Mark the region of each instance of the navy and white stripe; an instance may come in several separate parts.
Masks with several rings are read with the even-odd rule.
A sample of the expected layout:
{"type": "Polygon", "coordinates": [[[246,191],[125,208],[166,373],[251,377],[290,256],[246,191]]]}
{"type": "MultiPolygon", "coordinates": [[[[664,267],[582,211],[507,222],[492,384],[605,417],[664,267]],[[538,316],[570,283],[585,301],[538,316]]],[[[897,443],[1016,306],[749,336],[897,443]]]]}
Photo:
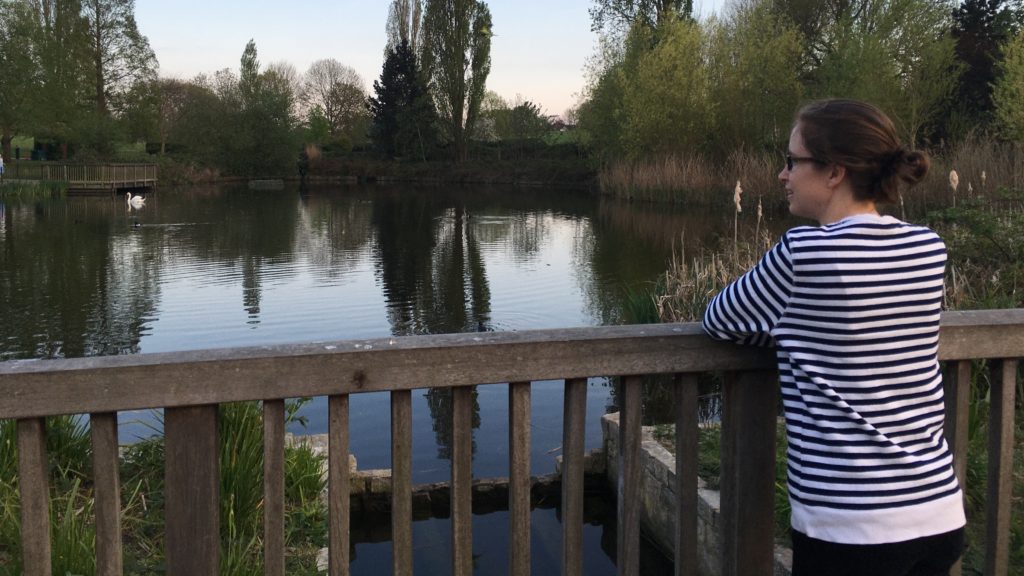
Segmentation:
{"type": "Polygon", "coordinates": [[[704,315],[704,328],[713,338],[776,348],[788,438],[788,473],[793,527],[812,537],[833,542],[863,544],[898,542],[955,530],[965,524],[961,494],[943,432],[944,412],[942,378],[937,357],[946,252],[942,240],[928,228],[910,225],[888,216],[859,215],[822,227],[794,227],[754,267],[715,297],[704,315]]]}

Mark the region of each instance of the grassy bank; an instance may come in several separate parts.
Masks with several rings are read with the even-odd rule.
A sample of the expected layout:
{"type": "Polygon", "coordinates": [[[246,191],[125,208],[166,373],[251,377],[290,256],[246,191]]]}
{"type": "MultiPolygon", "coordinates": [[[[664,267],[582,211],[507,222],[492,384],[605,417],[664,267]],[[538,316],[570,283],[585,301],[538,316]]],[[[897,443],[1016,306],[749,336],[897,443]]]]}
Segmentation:
{"type": "Polygon", "coordinates": [[[586,189],[595,185],[596,175],[585,159],[555,159],[537,158],[514,160],[509,159],[471,160],[461,163],[454,163],[442,161],[402,162],[353,157],[325,159],[309,174],[314,177],[330,177],[353,178],[363,181],[386,181],[431,184],[505,184],[586,189]]]}
{"type": "MultiPolygon", "coordinates": [[[[747,195],[781,198],[781,188],[777,178],[783,163],[782,152],[736,151],[722,163],[701,155],[675,156],[614,163],[601,170],[598,177],[601,192],[632,200],[713,205],[727,205],[731,200],[736,181],[740,180],[747,195]]],[[[1003,191],[1024,190],[1024,145],[998,142],[990,138],[971,136],[963,141],[932,153],[933,167],[927,178],[907,194],[905,200],[907,210],[920,213],[943,205],[953,205],[966,199],[976,197],[996,198],[1003,191]],[[958,172],[960,184],[955,192],[949,184],[949,172],[954,169],[958,172]]]]}
{"type": "MultiPolygon", "coordinates": [[[[262,575],[263,453],[262,412],[258,403],[222,405],[220,419],[221,451],[221,575],[262,575]]],[[[91,446],[87,424],[79,417],[47,418],[47,450],[50,461],[52,548],[53,574],[95,575],[95,521],[92,508],[91,446]]],[[[121,469],[125,574],[153,575],[164,574],[163,516],[164,443],[160,435],[123,448],[121,469]]],[[[316,574],[316,552],[326,544],[327,516],[326,503],[320,497],[324,487],[324,458],[303,445],[285,448],[285,495],[287,567],[288,574],[316,574]]],[[[15,422],[0,421],[0,576],[21,574],[20,526],[15,422]]],[[[288,420],[294,420],[299,403],[288,404],[288,420]]]]}
{"type": "Polygon", "coordinates": [[[34,200],[45,199],[65,196],[69,185],[65,182],[49,181],[44,182],[40,181],[5,181],[0,186],[0,199],[9,200],[34,200]]]}

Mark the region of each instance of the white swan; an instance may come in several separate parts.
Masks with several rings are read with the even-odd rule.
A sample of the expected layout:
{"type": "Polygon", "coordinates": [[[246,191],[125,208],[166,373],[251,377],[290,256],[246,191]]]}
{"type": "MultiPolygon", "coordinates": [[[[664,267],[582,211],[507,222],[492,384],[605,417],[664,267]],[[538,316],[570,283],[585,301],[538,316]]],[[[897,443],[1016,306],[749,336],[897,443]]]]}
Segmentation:
{"type": "Polygon", "coordinates": [[[131,192],[126,192],[126,201],[130,207],[135,209],[139,209],[143,207],[145,203],[145,197],[138,195],[133,197],[131,192]]]}

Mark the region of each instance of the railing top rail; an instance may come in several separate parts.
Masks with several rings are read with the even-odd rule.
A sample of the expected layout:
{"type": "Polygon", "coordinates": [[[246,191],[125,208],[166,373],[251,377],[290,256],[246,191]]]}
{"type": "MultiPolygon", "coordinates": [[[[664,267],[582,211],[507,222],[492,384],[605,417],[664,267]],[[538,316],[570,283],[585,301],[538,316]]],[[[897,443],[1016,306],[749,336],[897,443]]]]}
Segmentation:
{"type": "MultiPolygon", "coordinates": [[[[211,404],[238,401],[520,381],[640,374],[765,369],[776,365],[771,349],[752,349],[711,341],[695,323],[620,326],[404,337],[57,360],[23,360],[0,363],[0,418],[21,418],[63,414],[211,404]]],[[[1011,358],[1024,357],[1024,309],[944,313],[939,359],[1011,358]]]]}

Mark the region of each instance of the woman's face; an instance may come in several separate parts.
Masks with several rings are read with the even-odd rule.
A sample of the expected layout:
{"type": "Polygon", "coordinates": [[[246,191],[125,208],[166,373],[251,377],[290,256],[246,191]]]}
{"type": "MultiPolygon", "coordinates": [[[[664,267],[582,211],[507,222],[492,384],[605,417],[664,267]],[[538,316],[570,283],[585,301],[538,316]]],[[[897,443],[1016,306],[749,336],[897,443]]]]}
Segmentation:
{"type": "Polygon", "coordinates": [[[806,159],[812,156],[806,147],[798,124],[791,133],[788,146],[788,154],[794,159],[791,171],[785,163],[778,177],[784,186],[790,211],[794,215],[815,220],[821,222],[833,198],[834,190],[828,186],[829,172],[826,165],[806,159]]]}

